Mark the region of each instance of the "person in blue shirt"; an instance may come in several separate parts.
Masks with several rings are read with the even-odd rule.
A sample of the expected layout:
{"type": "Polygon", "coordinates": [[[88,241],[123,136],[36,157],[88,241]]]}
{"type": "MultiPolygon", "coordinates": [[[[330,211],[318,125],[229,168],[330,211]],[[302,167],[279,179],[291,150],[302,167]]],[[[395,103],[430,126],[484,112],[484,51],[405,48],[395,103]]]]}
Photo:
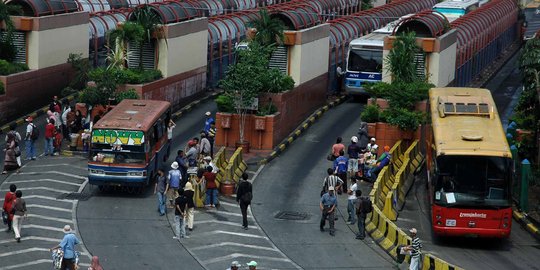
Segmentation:
{"type": "Polygon", "coordinates": [[[336,196],[334,194],[334,189],[333,185],[328,187],[328,192],[324,194],[321,198],[320,203],[320,209],[322,212],[320,223],[320,231],[324,233],[324,227],[327,219],[329,220],[330,228],[330,235],[334,237],[335,231],[334,225],[335,219],[335,210],[338,204],[336,196]]]}
{"type": "Polygon", "coordinates": [[[212,112],[208,111],[205,113],[206,117],[204,128],[204,132],[207,134],[208,134],[211,127],[211,123],[216,121],[212,118],[211,113],[212,112]]]}
{"type": "Polygon", "coordinates": [[[60,248],[63,252],[63,257],[61,266],[61,270],[76,270],[76,256],[75,245],[79,244],[80,242],[71,229],[70,225],[65,225],[63,230],[65,234],[60,244],[48,250],[52,251],[60,248]]]}
{"type": "Polygon", "coordinates": [[[376,179],[378,174],[383,168],[389,164],[391,160],[390,148],[389,146],[385,146],[384,148],[384,152],[379,158],[377,161],[377,166],[368,171],[368,174],[367,176],[373,183],[376,179]]]}
{"type": "Polygon", "coordinates": [[[166,188],[166,192],[168,196],[169,203],[169,208],[174,208],[174,201],[178,195],[178,191],[180,187],[180,183],[182,180],[182,176],[180,170],[178,170],[179,166],[179,165],[175,160],[171,165],[172,170],[169,170],[168,176],[168,180],[166,188]]]}
{"type": "MultiPolygon", "coordinates": [[[[342,149],[339,153],[340,155],[334,162],[333,167],[335,174],[345,183],[341,186],[344,190],[346,194],[347,182],[348,158],[344,157],[344,152],[342,149]]],[[[342,194],[342,190],[338,190],[338,194],[342,194]]]]}

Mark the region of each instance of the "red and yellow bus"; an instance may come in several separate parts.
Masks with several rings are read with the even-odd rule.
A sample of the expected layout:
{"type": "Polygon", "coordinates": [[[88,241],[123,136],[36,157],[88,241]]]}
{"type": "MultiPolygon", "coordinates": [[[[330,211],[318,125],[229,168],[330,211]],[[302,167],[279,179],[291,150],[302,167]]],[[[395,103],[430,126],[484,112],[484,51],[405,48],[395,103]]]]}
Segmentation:
{"type": "Polygon", "coordinates": [[[426,156],[433,231],[437,236],[468,236],[494,238],[507,238],[511,233],[512,211],[511,188],[513,173],[512,157],[494,101],[489,90],[473,88],[434,88],[429,91],[429,110],[431,122],[431,130],[426,137],[426,156]]]}
{"type": "Polygon", "coordinates": [[[98,185],[101,189],[105,186],[119,186],[142,187],[147,186],[163,163],[167,161],[169,154],[169,143],[167,137],[167,124],[171,118],[171,107],[170,102],[150,100],[123,100],[114,108],[100,119],[93,127],[91,134],[91,144],[88,165],[88,178],[90,184],[98,185]]]}

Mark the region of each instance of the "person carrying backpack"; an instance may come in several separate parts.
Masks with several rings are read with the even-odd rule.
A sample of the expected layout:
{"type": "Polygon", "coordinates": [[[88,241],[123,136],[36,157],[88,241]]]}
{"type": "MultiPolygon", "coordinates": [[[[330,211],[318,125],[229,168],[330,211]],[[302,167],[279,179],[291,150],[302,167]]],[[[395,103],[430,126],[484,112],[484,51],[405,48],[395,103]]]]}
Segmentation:
{"type": "Polygon", "coordinates": [[[37,127],[33,124],[33,119],[32,117],[28,117],[27,116],[26,121],[28,124],[26,129],[25,140],[26,160],[34,160],[36,159],[35,148],[35,141],[38,139],[39,135],[39,131],[37,127]]]}
{"type": "Polygon", "coordinates": [[[344,156],[344,152],[342,149],[339,153],[339,157],[334,161],[333,168],[336,175],[343,181],[344,185],[342,186],[343,190],[337,190],[337,194],[342,194],[342,191],[345,191],[346,194],[347,182],[348,161],[348,158],[344,156]]]}
{"type": "Polygon", "coordinates": [[[358,234],[356,235],[356,239],[363,240],[365,237],[365,221],[367,214],[372,212],[373,209],[371,200],[367,197],[362,197],[362,192],[359,188],[355,192],[356,198],[357,196],[356,205],[356,213],[358,220],[358,234]]]}
{"type": "Polygon", "coordinates": [[[236,199],[240,206],[242,215],[242,225],[245,230],[249,229],[248,228],[247,215],[247,209],[248,207],[251,203],[253,196],[252,189],[252,185],[248,180],[248,176],[246,173],[242,173],[242,178],[238,186],[236,199]]]}

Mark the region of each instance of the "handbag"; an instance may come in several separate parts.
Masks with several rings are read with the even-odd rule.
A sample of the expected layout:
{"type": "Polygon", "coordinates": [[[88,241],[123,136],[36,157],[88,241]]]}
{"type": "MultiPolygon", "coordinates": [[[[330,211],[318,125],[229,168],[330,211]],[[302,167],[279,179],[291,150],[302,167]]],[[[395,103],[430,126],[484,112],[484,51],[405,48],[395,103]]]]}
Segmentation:
{"type": "Polygon", "coordinates": [[[9,214],[5,211],[2,211],[2,219],[4,224],[7,225],[8,223],[9,218],[9,214]]]}
{"type": "Polygon", "coordinates": [[[332,161],[336,160],[335,159],[335,156],[331,153],[327,156],[327,160],[332,161]]]}

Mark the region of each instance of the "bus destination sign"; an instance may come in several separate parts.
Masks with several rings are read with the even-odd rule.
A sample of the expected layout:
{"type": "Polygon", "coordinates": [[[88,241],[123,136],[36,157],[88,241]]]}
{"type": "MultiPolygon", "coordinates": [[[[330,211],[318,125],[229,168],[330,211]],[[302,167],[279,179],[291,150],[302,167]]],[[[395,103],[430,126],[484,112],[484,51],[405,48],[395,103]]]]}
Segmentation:
{"type": "Polygon", "coordinates": [[[92,143],[108,144],[112,145],[116,144],[127,145],[131,145],[135,146],[138,145],[142,145],[145,141],[144,132],[140,131],[118,130],[98,129],[92,130],[92,140],[91,138],[92,143]]]}

